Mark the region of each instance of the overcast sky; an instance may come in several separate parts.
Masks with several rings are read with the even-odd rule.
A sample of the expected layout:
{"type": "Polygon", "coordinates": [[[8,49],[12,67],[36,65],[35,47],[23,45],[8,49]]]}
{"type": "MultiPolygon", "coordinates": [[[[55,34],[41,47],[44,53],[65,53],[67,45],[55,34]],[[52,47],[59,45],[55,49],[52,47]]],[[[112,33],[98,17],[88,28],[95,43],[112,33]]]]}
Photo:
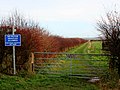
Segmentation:
{"type": "Polygon", "coordinates": [[[95,29],[97,20],[100,20],[100,17],[105,15],[105,12],[107,12],[111,10],[115,10],[120,11],[120,0],[0,0],[0,18],[10,15],[10,13],[15,12],[13,11],[18,10],[24,17],[32,19],[35,21],[39,22],[40,26],[46,29],[51,33],[55,35],[58,35],[66,37],[94,37],[99,35],[99,32],[95,29]]]}

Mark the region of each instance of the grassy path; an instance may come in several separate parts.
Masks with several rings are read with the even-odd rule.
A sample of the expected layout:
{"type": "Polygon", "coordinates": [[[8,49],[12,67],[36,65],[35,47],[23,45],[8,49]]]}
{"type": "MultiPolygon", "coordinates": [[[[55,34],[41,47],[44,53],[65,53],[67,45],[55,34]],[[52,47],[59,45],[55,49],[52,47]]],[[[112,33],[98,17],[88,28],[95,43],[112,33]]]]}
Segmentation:
{"type": "MultiPolygon", "coordinates": [[[[90,68],[87,66],[89,63],[83,60],[87,58],[88,60],[88,57],[84,56],[83,56],[78,57],[82,60],[74,60],[72,61],[73,65],[73,74],[76,74],[83,75],[81,74],[85,75],[81,77],[86,77],[86,73],[87,75],[89,71],[87,68],[90,68]]],[[[75,49],[73,53],[78,53],[82,54],[83,53],[87,53],[87,49],[89,45],[89,42],[87,42],[77,48],[75,49]]]]}
{"type": "Polygon", "coordinates": [[[89,45],[88,42],[87,42],[83,44],[67,52],[72,53],[86,53],[88,45],[89,45]]]}
{"type": "Polygon", "coordinates": [[[54,61],[52,65],[51,63],[47,66],[50,68],[46,68],[41,71],[44,71],[45,73],[47,72],[48,74],[56,76],[56,75],[60,76],[59,75],[65,76],[63,75],[81,75],[85,77],[89,76],[93,76],[97,74],[95,74],[97,68],[98,68],[100,64],[103,64],[103,65],[107,63],[103,61],[104,62],[100,63],[99,61],[93,61],[93,59],[96,60],[104,58],[102,57],[103,58],[99,57],[98,59],[98,56],[84,55],[80,55],[81,54],[87,54],[96,53],[100,54],[101,52],[101,42],[89,42],[91,41],[87,42],[81,45],[74,48],[73,48],[66,53],[74,54],[77,53],[75,54],[80,54],[78,55],[77,55],[74,57],[69,57],[68,55],[64,54],[61,56],[59,56],[56,60],[52,60],[54,61]]]}
{"type": "MultiPolygon", "coordinates": [[[[89,71],[90,72],[88,65],[91,64],[89,62],[85,61],[85,59],[89,59],[89,56],[87,56],[79,55],[75,57],[78,59],[73,58],[69,58],[65,56],[60,56],[65,58],[65,60],[58,60],[58,63],[62,65],[61,66],[53,67],[51,70],[51,71],[57,73],[55,72],[60,73],[63,75],[84,75],[84,77],[86,73],[87,75],[89,71]],[[63,62],[62,64],[60,63],[63,62]]],[[[69,49],[68,53],[76,54],[74,53],[79,54],[87,53],[88,52],[89,42],[87,42],[70,50],[69,49]]]]}
{"type": "MultiPolygon", "coordinates": [[[[96,85],[89,83],[82,79],[73,77],[74,78],[65,77],[65,76],[57,78],[51,78],[46,75],[36,74],[37,75],[32,75],[25,73],[27,72],[23,72],[18,76],[9,76],[0,74],[0,90],[101,90],[96,85]]],[[[86,53],[88,52],[87,48],[88,49],[89,44],[88,42],[69,51],[67,52],[71,53],[86,53]]],[[[86,68],[83,66],[78,65],[77,67],[73,65],[72,68],[73,69],[78,68],[78,69],[80,72],[80,68],[86,68]]],[[[85,63],[87,62],[81,62],[77,60],[73,60],[72,63],[76,64],[85,63]]],[[[66,61],[66,63],[70,63],[70,61],[66,61]]],[[[65,68],[64,64],[62,67],[65,68]]],[[[73,72],[75,72],[74,69],[73,72]]],[[[65,64],[65,61],[64,62],[65,64]]]]}
{"type": "Polygon", "coordinates": [[[87,53],[85,54],[90,53],[99,53],[97,54],[102,53],[101,51],[102,45],[100,41],[89,41],[77,47],[73,48],[73,49],[68,51],[68,52],[73,53],[87,53]]]}
{"type": "MultiPolygon", "coordinates": [[[[72,63],[71,68],[72,66],[72,74],[81,74],[79,75],[83,74],[84,76],[89,75],[91,75],[92,73],[93,77],[96,72],[97,68],[99,68],[100,65],[107,65],[107,62],[101,61],[100,60],[104,60],[105,58],[106,57],[95,56],[85,55],[81,55],[80,57],[80,55],[76,58],[79,58],[79,60],[74,60],[73,58],[72,62],[70,61],[66,61],[66,63],[72,63]],[[98,60],[100,61],[91,61],[93,60],[98,60]]],[[[92,54],[97,53],[95,54],[100,54],[102,53],[101,48],[101,42],[98,41],[90,42],[91,41],[87,42],[75,48],[70,50],[71,51],[67,51],[70,53],[85,54],[92,54]]],[[[98,71],[97,75],[99,73],[98,71]]],[[[68,68],[70,69],[69,66],[68,68]]]]}

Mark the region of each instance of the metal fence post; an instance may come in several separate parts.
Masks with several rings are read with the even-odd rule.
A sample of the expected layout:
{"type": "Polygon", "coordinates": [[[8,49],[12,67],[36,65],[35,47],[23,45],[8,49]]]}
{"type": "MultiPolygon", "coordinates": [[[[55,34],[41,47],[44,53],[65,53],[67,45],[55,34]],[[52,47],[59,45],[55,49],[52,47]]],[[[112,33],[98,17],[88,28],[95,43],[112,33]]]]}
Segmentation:
{"type": "MultiPolygon", "coordinates": [[[[13,72],[15,76],[16,72],[16,68],[15,57],[15,46],[13,44],[13,66],[14,72],[13,72]]],[[[13,33],[17,30],[16,29],[15,30],[13,25],[12,32],[13,36],[15,34],[13,33]]]]}
{"type": "Polygon", "coordinates": [[[70,73],[72,76],[72,58],[70,56],[70,73]]]}

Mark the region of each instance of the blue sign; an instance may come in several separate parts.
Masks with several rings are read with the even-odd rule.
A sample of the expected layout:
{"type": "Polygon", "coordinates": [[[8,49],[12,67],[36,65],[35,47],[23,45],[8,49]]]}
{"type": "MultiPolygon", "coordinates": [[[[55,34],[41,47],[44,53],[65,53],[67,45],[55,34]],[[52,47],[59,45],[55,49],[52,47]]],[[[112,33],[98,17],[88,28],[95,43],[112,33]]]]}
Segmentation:
{"type": "Polygon", "coordinates": [[[20,34],[16,34],[12,35],[13,34],[7,34],[9,35],[5,35],[5,46],[21,46],[21,35],[20,34]]]}

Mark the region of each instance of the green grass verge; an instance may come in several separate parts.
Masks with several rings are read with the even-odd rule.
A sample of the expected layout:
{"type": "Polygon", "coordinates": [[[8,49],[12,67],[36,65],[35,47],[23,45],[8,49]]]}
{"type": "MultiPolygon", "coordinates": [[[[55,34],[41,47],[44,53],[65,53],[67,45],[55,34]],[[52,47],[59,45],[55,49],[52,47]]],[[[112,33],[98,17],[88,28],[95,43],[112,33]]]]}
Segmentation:
{"type": "Polygon", "coordinates": [[[50,78],[45,75],[40,75],[40,74],[38,75],[34,75],[28,78],[27,76],[27,78],[25,77],[13,76],[1,75],[0,80],[0,90],[99,90],[99,88],[92,84],[88,83],[84,80],[76,78],[61,77],[59,78],[50,78]]]}
{"type": "MultiPolygon", "coordinates": [[[[18,76],[14,76],[0,75],[0,90],[100,90],[99,87],[93,84],[89,83],[85,80],[78,78],[74,77],[70,77],[72,78],[66,76],[58,77],[47,77],[50,75],[44,75],[38,74],[30,76],[28,74],[28,76],[24,74],[23,76],[22,74],[23,77],[18,76]]],[[[89,53],[92,52],[99,52],[97,53],[101,52],[99,51],[101,46],[100,46],[99,42],[94,43],[93,41],[92,45],[93,44],[91,48],[88,48],[89,44],[88,42],[69,51],[67,52],[71,53],[88,53],[88,49],[90,50],[89,53]],[[94,49],[95,48],[97,49],[94,49]]],[[[59,62],[63,64],[62,66],[64,70],[66,68],[70,69],[68,68],[71,68],[64,63],[70,63],[70,61],[61,61],[59,62]]],[[[75,64],[80,64],[82,63],[86,64],[90,62],[82,62],[75,60],[73,60],[72,63],[75,64]]],[[[74,69],[78,68],[80,72],[80,69],[86,68],[87,67],[81,66],[76,67],[72,66],[73,70],[74,69]]],[[[90,58],[88,57],[81,57],[84,59],[90,58]]],[[[71,72],[75,72],[74,70],[71,72]]]]}

